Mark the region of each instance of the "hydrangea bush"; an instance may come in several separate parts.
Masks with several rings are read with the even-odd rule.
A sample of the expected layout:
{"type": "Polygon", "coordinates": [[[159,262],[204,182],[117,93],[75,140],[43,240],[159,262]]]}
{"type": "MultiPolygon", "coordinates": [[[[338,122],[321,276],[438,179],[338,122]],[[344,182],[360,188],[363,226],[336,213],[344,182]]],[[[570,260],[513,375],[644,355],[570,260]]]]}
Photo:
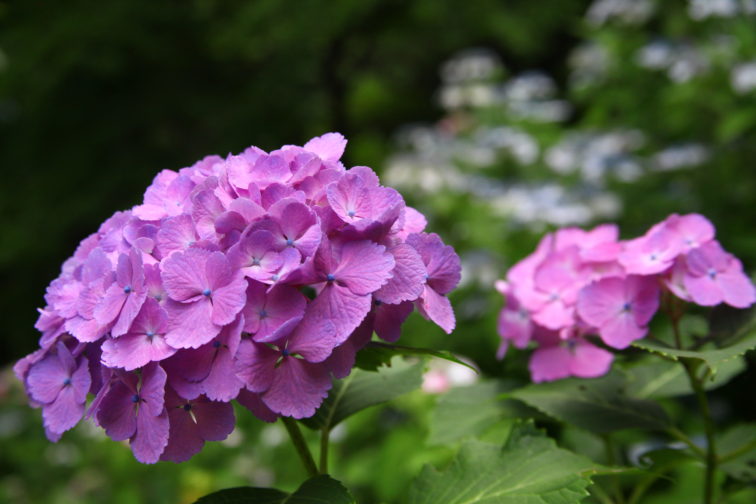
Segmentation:
{"type": "Polygon", "coordinates": [[[128,440],[135,457],[142,463],[189,460],[206,442],[225,439],[236,425],[231,401],[237,401],[259,418],[270,423],[280,417],[300,419],[312,416],[327,396],[333,380],[350,375],[357,351],[369,344],[373,333],[392,343],[400,338],[402,322],[415,310],[447,332],[454,330],[455,318],[447,295],[461,279],[458,255],[436,235],[425,233],[426,218],[405,203],[398,191],[381,185],[377,176],[368,166],[346,169],[340,160],[347,142],[341,134],[329,133],[300,146],[286,146],[268,153],[254,146],[229,157],[208,156],[187,169],[161,171],[144,194],[144,203],[110,217],[97,232],[84,239],[48,289],[36,328],[42,333],[39,350],[19,361],[14,369],[34,406],[41,408],[47,437],[54,442],[85,417],[93,419],[114,441],[128,440]]]}
{"type": "Polygon", "coordinates": [[[535,251],[510,269],[506,281],[497,282],[497,289],[506,297],[506,305],[500,314],[498,328],[502,341],[498,354],[502,358],[510,344],[523,349],[533,341],[539,346],[530,358],[529,368],[534,382],[551,381],[569,376],[598,377],[609,371],[613,358],[612,353],[591,343],[585,336],[597,335],[606,347],[624,349],[648,335],[648,327],[664,296],[703,306],[712,306],[724,303],[737,308],[746,308],[756,302],[756,291],[738,259],[724,250],[715,238],[715,229],[709,220],[698,214],[679,215],[673,214],[637,239],[619,241],[617,225],[606,224],[587,232],[577,228],[565,228],[543,237],[535,251]]]}

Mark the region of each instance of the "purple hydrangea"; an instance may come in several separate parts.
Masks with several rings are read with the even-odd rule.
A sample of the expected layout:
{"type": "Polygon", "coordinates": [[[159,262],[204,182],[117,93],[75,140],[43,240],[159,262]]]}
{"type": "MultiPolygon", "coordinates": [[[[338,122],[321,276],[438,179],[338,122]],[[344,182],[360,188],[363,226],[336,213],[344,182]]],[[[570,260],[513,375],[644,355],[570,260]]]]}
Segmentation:
{"type": "Polygon", "coordinates": [[[590,231],[568,228],[546,235],[533,253],[511,268],[505,280],[497,282],[497,288],[507,301],[499,317],[498,330],[502,340],[497,356],[503,358],[509,345],[524,349],[533,341],[537,346],[528,364],[534,382],[557,380],[568,376],[595,377],[607,373],[613,360],[612,353],[593,344],[585,336],[596,335],[608,347],[622,349],[647,335],[649,323],[659,308],[661,295],[665,291],[683,300],[707,307],[723,303],[743,309],[756,302],[756,289],[744,272],[739,260],[725,251],[715,239],[715,227],[704,217],[697,214],[681,215],[673,214],[640,237],[625,241],[618,240],[618,228],[613,225],[601,225],[590,231]]]}
{"type": "Polygon", "coordinates": [[[42,332],[39,350],[19,361],[14,368],[35,407],[42,407],[46,435],[53,441],[85,416],[92,418],[115,440],[128,440],[136,458],[145,463],[188,460],[208,441],[224,439],[233,429],[235,421],[231,401],[236,400],[264,421],[274,421],[278,416],[305,417],[312,416],[328,393],[333,379],[349,375],[357,353],[375,334],[392,342],[400,336],[401,325],[414,309],[449,333],[454,327],[454,316],[447,295],[459,283],[460,259],[437,235],[424,233],[426,218],[405,204],[399,192],[381,185],[378,176],[368,167],[345,168],[340,159],[347,143],[342,135],[331,132],[300,146],[286,146],[269,153],[255,147],[227,157],[210,156],[187,168],[161,171],[146,191],[143,203],[109,218],[96,233],[85,239],[49,286],[36,328],[42,332]]]}

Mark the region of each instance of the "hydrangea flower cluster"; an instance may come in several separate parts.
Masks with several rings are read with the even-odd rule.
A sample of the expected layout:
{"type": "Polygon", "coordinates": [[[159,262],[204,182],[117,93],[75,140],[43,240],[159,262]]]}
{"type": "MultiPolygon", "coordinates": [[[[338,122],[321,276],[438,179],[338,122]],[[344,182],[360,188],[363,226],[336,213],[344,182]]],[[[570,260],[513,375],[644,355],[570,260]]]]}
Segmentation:
{"type": "Polygon", "coordinates": [[[507,301],[499,317],[498,329],[502,342],[497,355],[502,359],[509,345],[524,349],[533,340],[538,347],[531,356],[529,368],[534,382],[550,381],[570,376],[597,377],[607,373],[613,360],[612,353],[589,342],[584,336],[596,334],[607,347],[622,349],[647,335],[649,322],[659,308],[663,290],[687,302],[708,306],[725,303],[742,309],[756,303],[756,291],[738,259],[725,251],[715,239],[715,227],[704,217],[697,214],[679,215],[673,214],[638,238],[619,242],[617,225],[599,225],[591,231],[568,227],[544,236],[534,252],[509,270],[506,280],[497,282],[497,288],[507,301]]]}
{"type": "Polygon", "coordinates": [[[46,433],[53,442],[85,416],[93,418],[113,440],[127,440],[139,462],[184,461],[200,451],[205,441],[224,439],[234,428],[235,420],[231,401],[235,399],[264,421],[273,421],[279,416],[310,417],[326,396],[333,379],[349,375],[357,352],[374,334],[390,342],[399,339],[401,325],[416,307],[421,314],[451,333],[456,321],[447,295],[461,279],[459,257],[434,234],[423,233],[427,220],[404,202],[397,190],[382,186],[372,169],[361,166],[346,169],[340,161],[347,140],[333,132],[310,140],[304,147],[290,146],[268,153],[254,147],[224,159],[212,155],[181,171],[162,170],[146,191],[143,204],[115,214],[81,244],[49,287],[36,327],[41,331],[40,349],[18,362],[14,369],[35,406],[41,407],[46,433]],[[87,409],[86,402],[90,393],[94,398],[87,409]]]}

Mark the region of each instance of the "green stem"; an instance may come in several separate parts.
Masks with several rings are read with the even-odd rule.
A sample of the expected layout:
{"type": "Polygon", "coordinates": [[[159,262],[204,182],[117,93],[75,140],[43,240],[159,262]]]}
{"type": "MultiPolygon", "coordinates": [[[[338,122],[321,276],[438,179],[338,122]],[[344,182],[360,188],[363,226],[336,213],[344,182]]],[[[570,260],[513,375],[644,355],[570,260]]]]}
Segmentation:
{"type": "Polygon", "coordinates": [[[666,472],[673,468],[677,464],[675,462],[660,466],[651,474],[646,477],[636,484],[632,493],[628,501],[628,504],[637,504],[650,486],[666,472]]]}
{"type": "Polygon", "coordinates": [[[704,460],[706,456],[706,452],[698,446],[684,433],[675,427],[670,427],[665,431],[676,439],[684,443],[698,456],[704,460]]]}
{"type": "Polygon", "coordinates": [[[693,365],[688,361],[682,361],[691,385],[694,390],[704,422],[704,428],[707,441],[706,457],[705,458],[706,467],[704,485],[704,500],[705,504],[712,504],[714,501],[714,481],[718,460],[716,452],[715,429],[705,391],[702,382],[697,377],[693,365]]]}
{"type": "Polygon", "coordinates": [[[597,484],[594,483],[590,488],[589,491],[591,495],[601,502],[601,504],[614,504],[614,503],[607,493],[597,484]]]}
{"type": "MultiPolygon", "coordinates": [[[[613,441],[609,434],[606,434],[601,437],[603,438],[606,452],[607,462],[611,467],[616,465],[615,449],[613,441]]],[[[615,501],[619,504],[624,504],[625,500],[620,481],[618,476],[615,474],[611,476],[612,489],[615,497],[615,501]]]]}
{"type": "MultiPolygon", "coordinates": [[[[708,401],[704,388],[703,379],[696,376],[696,364],[687,359],[683,358],[680,361],[684,368],[688,377],[690,384],[695,393],[701,414],[703,418],[705,435],[707,440],[707,445],[705,455],[704,504],[713,504],[714,500],[714,482],[718,459],[716,452],[715,427],[712,419],[708,401]]],[[[675,312],[674,316],[670,317],[677,347],[683,350],[679,325],[679,314],[675,312]]]]}
{"type": "Polygon", "coordinates": [[[321,432],[320,449],[320,465],[319,469],[321,474],[328,474],[328,458],[329,440],[330,430],[326,427],[324,427],[321,432]]]}
{"type": "Polygon", "coordinates": [[[289,435],[300,458],[309,476],[313,477],[319,475],[318,470],[304,438],[298,426],[297,422],[293,418],[287,417],[280,417],[287,430],[289,435]]]}

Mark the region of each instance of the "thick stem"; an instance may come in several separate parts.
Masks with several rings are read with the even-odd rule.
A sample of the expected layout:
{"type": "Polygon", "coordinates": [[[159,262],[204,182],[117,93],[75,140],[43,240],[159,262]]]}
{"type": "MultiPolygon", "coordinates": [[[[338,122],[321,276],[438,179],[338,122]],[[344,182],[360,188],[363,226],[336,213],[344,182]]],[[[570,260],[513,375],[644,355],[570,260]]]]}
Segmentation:
{"type": "Polygon", "coordinates": [[[330,430],[326,427],[324,427],[321,432],[320,449],[320,461],[319,469],[321,474],[328,474],[328,456],[329,440],[330,430]]]}
{"type": "Polygon", "coordinates": [[[309,449],[296,421],[292,418],[288,417],[280,417],[287,430],[290,437],[301,460],[309,476],[317,476],[319,473],[309,449]]]}

